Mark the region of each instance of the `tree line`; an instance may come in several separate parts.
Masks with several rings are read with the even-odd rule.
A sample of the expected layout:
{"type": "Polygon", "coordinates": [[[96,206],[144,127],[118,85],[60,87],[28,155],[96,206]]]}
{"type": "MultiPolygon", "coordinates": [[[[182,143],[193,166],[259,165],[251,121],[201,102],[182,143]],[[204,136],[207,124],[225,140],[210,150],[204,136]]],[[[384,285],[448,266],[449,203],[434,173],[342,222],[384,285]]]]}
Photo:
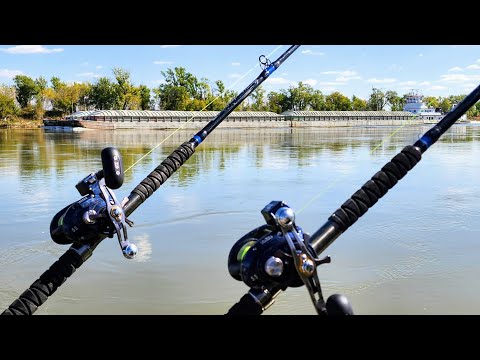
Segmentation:
{"type": "MultiPolygon", "coordinates": [[[[129,71],[121,68],[113,68],[113,78],[102,77],[93,83],[67,83],[56,77],[52,77],[49,82],[42,76],[36,79],[23,75],[14,76],[14,86],[0,85],[0,118],[20,117],[38,119],[43,119],[45,115],[61,117],[79,110],[105,110],[112,109],[137,110],[222,110],[238,93],[228,89],[220,79],[212,83],[207,78],[198,78],[181,66],[161,71],[164,81],[157,87],[151,89],[145,85],[134,86],[129,71]]],[[[237,107],[235,111],[271,111],[279,114],[287,110],[304,111],[312,110],[327,111],[376,111],[388,109],[401,112],[405,104],[407,94],[401,95],[394,91],[374,88],[367,99],[362,99],[354,95],[350,98],[337,91],[327,95],[305,83],[299,81],[298,85],[268,93],[260,86],[241,104],[237,107]]],[[[427,105],[445,113],[462,100],[465,95],[452,95],[447,97],[424,96],[424,101],[427,105]]],[[[469,110],[468,117],[480,117],[480,102],[469,110]]]]}

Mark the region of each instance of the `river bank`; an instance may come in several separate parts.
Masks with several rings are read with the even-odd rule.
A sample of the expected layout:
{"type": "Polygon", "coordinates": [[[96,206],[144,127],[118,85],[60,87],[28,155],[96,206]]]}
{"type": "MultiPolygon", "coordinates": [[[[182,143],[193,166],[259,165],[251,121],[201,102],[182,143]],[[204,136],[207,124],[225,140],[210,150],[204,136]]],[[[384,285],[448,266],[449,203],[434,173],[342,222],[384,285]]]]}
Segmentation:
{"type": "Polygon", "coordinates": [[[43,121],[41,120],[35,120],[19,118],[15,118],[17,119],[9,119],[0,121],[0,128],[21,128],[25,129],[32,128],[32,129],[42,127],[43,125],[43,121]]]}

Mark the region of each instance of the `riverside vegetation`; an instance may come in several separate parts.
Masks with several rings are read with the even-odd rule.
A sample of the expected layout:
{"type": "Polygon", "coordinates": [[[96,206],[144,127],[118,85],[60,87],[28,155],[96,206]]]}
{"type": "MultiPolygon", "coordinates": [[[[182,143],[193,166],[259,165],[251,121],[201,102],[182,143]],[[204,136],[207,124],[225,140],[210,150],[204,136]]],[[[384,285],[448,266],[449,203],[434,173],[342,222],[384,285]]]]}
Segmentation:
{"type": "MultiPolygon", "coordinates": [[[[156,88],[150,88],[145,85],[134,85],[129,72],[121,68],[113,68],[113,78],[101,77],[95,82],[68,83],[55,76],[48,81],[42,76],[36,79],[23,75],[18,75],[13,78],[14,85],[0,85],[0,127],[8,127],[33,128],[41,126],[43,118],[59,119],[68,114],[81,110],[103,110],[112,109],[135,110],[184,110],[189,111],[207,110],[220,111],[238,94],[234,91],[227,90],[223,82],[219,80],[212,82],[205,78],[198,78],[182,67],[174,67],[161,72],[165,81],[156,88]]],[[[268,111],[279,113],[289,110],[303,111],[307,110],[328,111],[352,111],[384,110],[401,111],[405,103],[406,94],[400,95],[395,91],[373,88],[367,100],[353,95],[351,99],[337,91],[326,95],[306,83],[300,82],[295,86],[267,93],[261,86],[234,111],[268,111]]],[[[435,108],[446,114],[454,104],[460,102],[465,95],[451,95],[447,97],[426,96],[424,100],[427,106],[435,108]]],[[[468,111],[467,116],[471,119],[480,118],[480,101],[468,111]]]]}

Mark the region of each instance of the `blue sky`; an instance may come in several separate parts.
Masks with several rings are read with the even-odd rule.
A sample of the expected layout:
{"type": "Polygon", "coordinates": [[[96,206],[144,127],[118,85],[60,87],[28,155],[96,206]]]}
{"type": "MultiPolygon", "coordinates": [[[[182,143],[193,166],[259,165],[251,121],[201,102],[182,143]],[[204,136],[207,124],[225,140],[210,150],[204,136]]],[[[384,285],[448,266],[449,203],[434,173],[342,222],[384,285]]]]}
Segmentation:
{"type": "MultiPolygon", "coordinates": [[[[337,90],[350,97],[354,95],[366,99],[374,87],[386,90],[395,90],[401,95],[412,89],[418,90],[426,96],[441,96],[466,94],[480,84],[480,46],[475,45],[303,45],[262,85],[267,91],[278,90],[303,81],[327,94],[337,90]]],[[[265,45],[51,45],[0,45],[0,83],[13,85],[12,78],[17,74],[25,74],[34,78],[43,76],[49,80],[53,76],[58,76],[65,82],[95,82],[98,77],[105,76],[112,77],[112,68],[119,67],[129,70],[134,84],[144,84],[150,87],[156,87],[164,80],[161,71],[171,67],[183,67],[199,78],[206,77],[212,84],[216,80],[221,80],[235,91],[240,91],[259,74],[258,56],[273,53],[269,58],[273,61],[290,46],[265,45]]]]}

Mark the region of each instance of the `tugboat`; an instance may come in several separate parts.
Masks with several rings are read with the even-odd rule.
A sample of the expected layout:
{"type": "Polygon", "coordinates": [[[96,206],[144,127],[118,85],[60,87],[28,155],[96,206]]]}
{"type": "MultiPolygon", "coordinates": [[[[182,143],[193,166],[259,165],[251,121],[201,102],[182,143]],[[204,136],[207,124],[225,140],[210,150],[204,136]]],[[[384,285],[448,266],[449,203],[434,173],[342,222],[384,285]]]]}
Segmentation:
{"type": "Polygon", "coordinates": [[[442,119],[444,115],[442,113],[435,111],[435,109],[427,107],[423,101],[423,95],[420,94],[414,91],[412,91],[406,95],[406,102],[403,111],[407,111],[419,116],[420,118],[424,120],[424,123],[436,123],[442,119]]]}

